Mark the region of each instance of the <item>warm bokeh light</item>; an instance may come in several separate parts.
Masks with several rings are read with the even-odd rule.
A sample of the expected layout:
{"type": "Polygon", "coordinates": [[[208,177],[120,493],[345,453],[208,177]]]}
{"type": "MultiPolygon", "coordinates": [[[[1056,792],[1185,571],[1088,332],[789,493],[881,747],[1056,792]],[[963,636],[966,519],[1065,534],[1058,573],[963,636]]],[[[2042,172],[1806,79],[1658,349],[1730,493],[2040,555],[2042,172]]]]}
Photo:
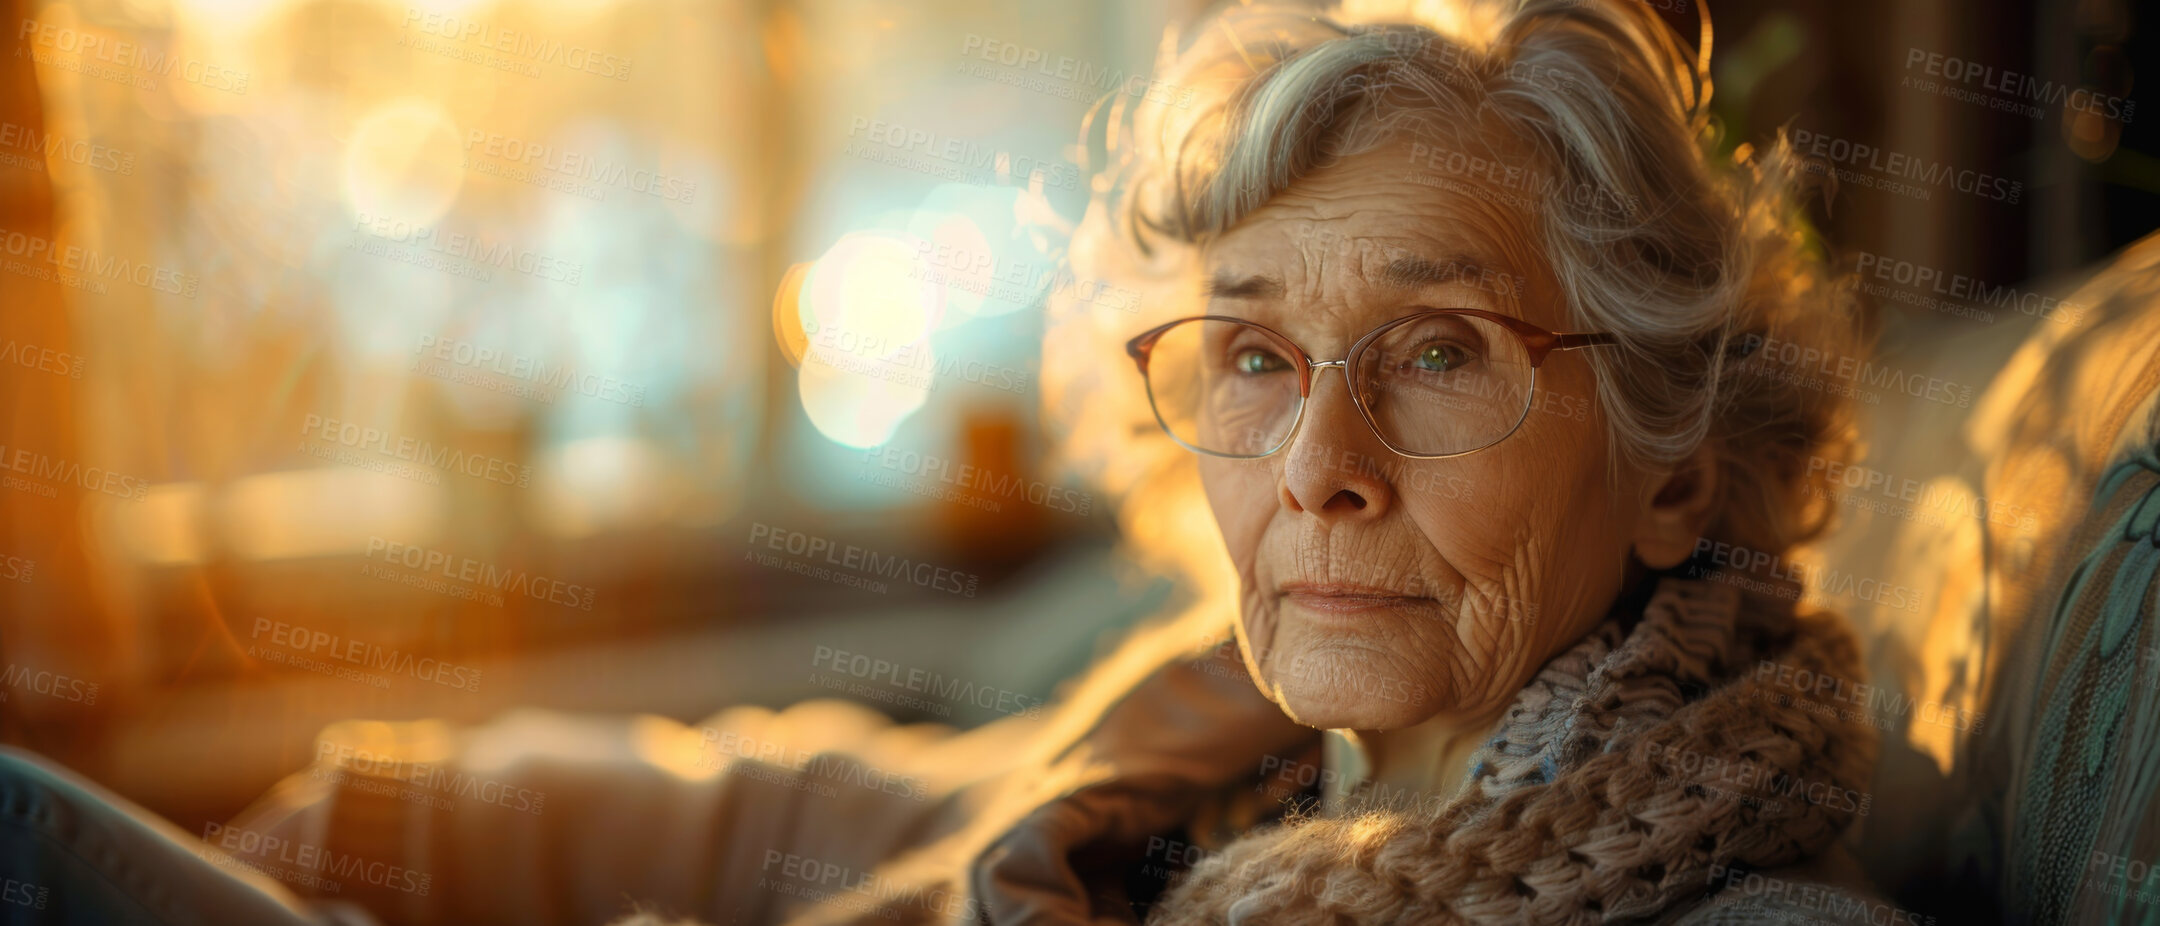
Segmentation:
{"type": "Polygon", "coordinates": [[[945,307],[942,287],[921,277],[920,240],[893,233],[867,232],[846,235],[813,264],[803,283],[799,307],[810,342],[797,375],[803,409],[817,429],[835,442],[854,448],[884,444],[907,418],[924,404],[930,393],[937,357],[929,339],[945,307]]]}
{"type": "Polygon", "coordinates": [[[604,531],[651,527],[665,522],[670,515],[669,500],[677,496],[679,480],[668,469],[666,460],[641,441],[596,436],[562,444],[543,464],[536,518],[544,530],[560,538],[573,539],[591,537],[604,531]]]}
{"type": "Polygon", "coordinates": [[[442,218],[457,197],[463,183],[458,127],[440,105],[425,98],[408,98],[388,103],[369,112],[355,124],[344,155],[344,200],[359,224],[389,226],[383,233],[401,241],[425,231],[442,218]]]}

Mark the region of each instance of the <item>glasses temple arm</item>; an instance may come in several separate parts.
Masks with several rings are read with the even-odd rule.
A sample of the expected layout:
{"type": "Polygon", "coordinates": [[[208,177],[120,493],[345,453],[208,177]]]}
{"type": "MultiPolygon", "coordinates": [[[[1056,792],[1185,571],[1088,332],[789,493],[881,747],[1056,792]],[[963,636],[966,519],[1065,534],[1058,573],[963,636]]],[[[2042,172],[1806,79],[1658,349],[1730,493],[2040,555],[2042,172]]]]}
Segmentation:
{"type": "Polygon", "coordinates": [[[1618,339],[1613,335],[1608,333],[1557,333],[1555,337],[1552,349],[1559,350],[1570,350],[1588,347],[1613,345],[1618,343],[1618,339]]]}

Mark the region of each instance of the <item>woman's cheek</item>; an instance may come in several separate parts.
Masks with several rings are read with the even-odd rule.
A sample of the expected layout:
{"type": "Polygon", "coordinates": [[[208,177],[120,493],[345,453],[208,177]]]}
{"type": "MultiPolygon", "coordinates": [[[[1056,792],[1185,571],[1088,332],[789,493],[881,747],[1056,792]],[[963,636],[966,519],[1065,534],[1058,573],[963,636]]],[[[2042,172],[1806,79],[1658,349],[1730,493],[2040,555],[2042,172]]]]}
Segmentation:
{"type": "Polygon", "coordinates": [[[1264,676],[1273,670],[1273,659],[1279,619],[1272,605],[1265,596],[1248,584],[1243,593],[1238,618],[1240,634],[1244,641],[1250,663],[1261,671],[1264,676]]]}
{"type": "Polygon", "coordinates": [[[1457,682],[1464,698],[1478,701],[1510,697],[1520,686],[1515,677],[1538,649],[1534,625],[1522,619],[1525,613],[1535,612],[1549,568],[1546,559],[1552,552],[1535,531],[1517,533],[1505,543],[1506,549],[1478,559],[1485,567],[1465,574],[1464,616],[1455,629],[1459,661],[1457,682]]]}
{"type": "Polygon", "coordinates": [[[1264,668],[1274,642],[1277,619],[1267,590],[1273,581],[1257,558],[1268,526],[1277,512],[1275,473],[1263,462],[1203,458],[1198,464],[1204,492],[1239,583],[1239,634],[1253,663],[1264,668]]]}
{"type": "Polygon", "coordinates": [[[1241,577],[1251,577],[1255,558],[1267,525],[1274,515],[1278,504],[1276,494],[1277,481],[1265,463],[1254,461],[1236,461],[1207,458],[1200,461],[1200,474],[1204,493],[1228,554],[1241,577]]]}

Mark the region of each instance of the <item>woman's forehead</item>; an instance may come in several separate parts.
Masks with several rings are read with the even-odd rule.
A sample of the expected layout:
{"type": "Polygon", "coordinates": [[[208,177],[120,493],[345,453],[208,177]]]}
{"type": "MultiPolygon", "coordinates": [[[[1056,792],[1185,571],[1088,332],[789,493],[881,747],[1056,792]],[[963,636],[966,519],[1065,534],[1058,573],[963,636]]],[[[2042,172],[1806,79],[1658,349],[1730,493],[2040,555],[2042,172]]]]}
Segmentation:
{"type": "Polygon", "coordinates": [[[1204,264],[1212,276],[1228,273],[1313,274],[1351,274],[1367,285],[1388,285],[1408,281],[1443,282],[1453,277],[1485,271],[1519,273],[1505,233],[1485,233],[1474,224],[1431,213],[1384,215],[1361,213],[1335,218],[1292,218],[1262,210],[1207,248],[1204,264]]]}
{"type": "Polygon", "coordinates": [[[1367,253],[1349,260],[1357,266],[1340,274],[1344,279],[1333,282],[1312,279],[1318,260],[1292,261],[1277,265],[1261,262],[1237,261],[1214,265],[1201,283],[1204,294],[1210,298],[1274,301],[1286,298],[1297,290],[1324,289],[1331,285],[1353,285],[1411,295],[1436,287],[1450,286],[1485,291],[1509,305],[1527,296],[1528,280],[1500,263],[1443,245],[1429,252],[1392,249],[1380,254],[1367,253]]]}
{"type": "Polygon", "coordinates": [[[1207,246],[1203,262],[1209,278],[1267,276],[1308,286],[1388,286],[1421,277],[1433,282],[1495,274],[1527,278],[1543,267],[1531,243],[1530,215],[1513,201],[1492,195],[1472,177],[1437,184],[1397,156],[1410,145],[1389,145],[1343,160],[1299,179],[1207,246]]]}
{"type": "Polygon", "coordinates": [[[1301,217],[1262,209],[1210,247],[1202,264],[1201,293],[1208,300],[1234,300],[1264,316],[1268,306],[1288,309],[1314,299],[1346,308],[1365,303],[1375,310],[1437,300],[1500,311],[1550,326],[1560,322],[1540,306],[1551,284],[1538,282],[1543,264],[1522,256],[1526,249],[1503,234],[1482,232],[1486,223],[1435,212],[1346,212],[1335,218],[1301,217]]]}

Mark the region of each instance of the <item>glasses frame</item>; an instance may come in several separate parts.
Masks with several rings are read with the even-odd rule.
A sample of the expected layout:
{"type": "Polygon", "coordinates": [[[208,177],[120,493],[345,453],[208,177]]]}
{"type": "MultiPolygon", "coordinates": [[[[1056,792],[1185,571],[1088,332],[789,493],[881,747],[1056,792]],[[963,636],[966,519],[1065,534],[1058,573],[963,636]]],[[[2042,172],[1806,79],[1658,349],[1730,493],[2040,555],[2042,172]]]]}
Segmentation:
{"type": "Polygon", "coordinates": [[[1532,409],[1538,370],[1552,352],[1618,344],[1617,336],[1601,332],[1564,333],[1544,329],[1515,317],[1473,308],[1425,308],[1381,324],[1355,341],[1342,359],[1316,360],[1292,339],[1268,326],[1248,319],[1222,315],[1191,316],[1167,322],[1130,339],[1125,347],[1142,376],[1157,423],[1175,442],[1197,453],[1229,459],[1260,459],[1291,445],[1301,427],[1316,372],[1329,366],[1340,370],[1352,403],[1376,438],[1390,451],[1410,459],[1445,459],[1473,454],[1501,443],[1517,431],[1532,409]],[[1385,333],[1410,322],[1434,316],[1468,316],[1495,322],[1518,337],[1525,349],[1531,370],[1524,408],[1507,431],[1487,443],[1468,450],[1437,454],[1411,453],[1396,446],[1386,438],[1349,374],[1366,349],[1385,333]],[[1292,424],[1279,444],[1259,454],[1229,454],[1197,447],[1180,438],[1163,417],[1147,370],[1159,338],[1175,327],[1195,321],[1233,322],[1258,328],[1290,348],[1299,361],[1299,402],[1292,424]]]}

